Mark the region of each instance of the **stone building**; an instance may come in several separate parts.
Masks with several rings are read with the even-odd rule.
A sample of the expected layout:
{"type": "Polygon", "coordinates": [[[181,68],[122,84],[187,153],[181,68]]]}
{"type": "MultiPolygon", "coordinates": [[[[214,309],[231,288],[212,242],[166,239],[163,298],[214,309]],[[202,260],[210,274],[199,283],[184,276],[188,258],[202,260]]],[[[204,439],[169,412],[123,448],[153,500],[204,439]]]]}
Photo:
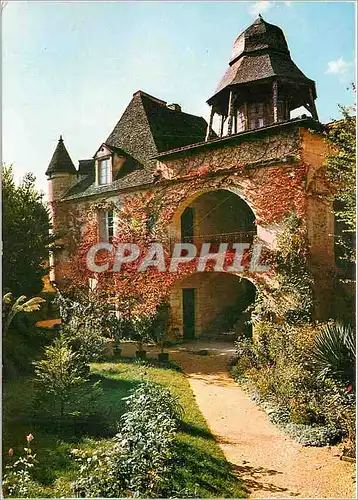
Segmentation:
{"type": "MultiPolygon", "coordinates": [[[[60,233],[57,250],[51,254],[52,278],[61,288],[62,278],[61,267],[71,252],[67,231],[70,225],[77,224],[69,219],[72,209],[81,210],[100,200],[112,201],[119,206],[128,198],[147,192],[159,192],[170,207],[172,215],[166,226],[168,238],[172,241],[226,243],[260,241],[274,253],[277,245],[277,236],[282,232],[285,217],[295,212],[303,220],[308,244],[308,264],[314,278],[315,317],[325,317],[329,312],[331,287],[330,272],[334,264],[334,224],[331,198],[323,167],[326,149],[315,105],[316,94],[315,83],[304,75],[291,58],[285,37],[280,28],[266,22],[260,17],[235,40],[228,68],[214,93],[207,102],[211,110],[209,124],[202,118],[184,112],[178,104],[169,104],[142,91],[137,91],[110,135],[98,148],[93,158],[79,161],[78,169],[73,164],[61,137],[46,172],[49,185],[49,197],[55,231],[60,233]],[[303,106],[308,113],[291,119],[292,112],[303,106]],[[217,133],[213,129],[214,120],[219,121],[217,133]]],[[[203,272],[184,277],[173,285],[170,294],[172,325],[186,338],[231,330],[234,322],[240,321],[240,314],[255,296],[256,279],[247,273],[203,272]]],[[[100,240],[109,241],[116,230],[116,214],[102,209],[98,214],[100,240]]]]}

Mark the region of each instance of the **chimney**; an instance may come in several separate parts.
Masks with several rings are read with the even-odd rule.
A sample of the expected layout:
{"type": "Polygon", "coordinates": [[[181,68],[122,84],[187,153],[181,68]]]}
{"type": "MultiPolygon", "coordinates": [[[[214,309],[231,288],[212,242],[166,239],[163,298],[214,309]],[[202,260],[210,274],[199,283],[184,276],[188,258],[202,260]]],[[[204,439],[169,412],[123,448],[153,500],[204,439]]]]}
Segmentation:
{"type": "Polygon", "coordinates": [[[176,103],[171,103],[173,104],[168,104],[167,107],[172,110],[179,112],[181,112],[181,107],[180,105],[176,103]]]}

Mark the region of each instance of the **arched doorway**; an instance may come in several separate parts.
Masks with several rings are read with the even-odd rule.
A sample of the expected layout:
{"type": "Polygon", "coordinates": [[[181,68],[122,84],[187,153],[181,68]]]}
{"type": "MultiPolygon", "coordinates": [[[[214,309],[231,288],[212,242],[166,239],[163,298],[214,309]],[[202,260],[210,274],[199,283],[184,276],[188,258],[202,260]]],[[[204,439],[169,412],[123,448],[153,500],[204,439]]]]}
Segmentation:
{"type": "Polygon", "coordinates": [[[242,332],[250,334],[250,326],[247,322],[250,317],[249,306],[253,304],[256,296],[256,288],[250,281],[230,273],[220,272],[196,272],[180,280],[172,287],[170,300],[172,312],[172,319],[173,327],[177,329],[182,337],[187,340],[195,338],[229,338],[242,332]]]}
{"type": "Polygon", "coordinates": [[[227,189],[217,189],[215,190],[210,190],[190,196],[181,206],[174,217],[170,229],[172,237],[175,241],[187,242],[196,244],[207,243],[251,243],[257,233],[257,228],[255,222],[255,214],[246,201],[237,194],[227,189]]]}

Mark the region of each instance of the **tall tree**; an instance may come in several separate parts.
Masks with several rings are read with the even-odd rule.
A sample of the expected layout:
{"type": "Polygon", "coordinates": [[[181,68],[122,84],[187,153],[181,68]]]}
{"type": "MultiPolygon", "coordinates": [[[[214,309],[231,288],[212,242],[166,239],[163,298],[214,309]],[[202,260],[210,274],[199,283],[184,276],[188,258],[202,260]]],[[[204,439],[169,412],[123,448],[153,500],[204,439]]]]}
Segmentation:
{"type": "Polygon", "coordinates": [[[336,232],[337,247],[339,258],[344,261],[355,261],[355,255],[354,246],[356,227],[356,127],[355,106],[348,107],[340,106],[342,117],[343,118],[334,122],[328,127],[327,138],[329,143],[332,147],[332,152],[328,157],[326,163],[329,176],[335,184],[337,188],[335,198],[334,208],[336,221],[336,232]]]}
{"type": "Polygon", "coordinates": [[[11,291],[14,296],[25,295],[29,296],[40,292],[43,286],[42,278],[48,271],[44,265],[48,258],[49,245],[53,239],[49,234],[50,226],[49,212],[43,202],[43,195],[38,192],[35,186],[35,178],[33,174],[26,174],[19,184],[15,184],[12,166],[3,166],[2,179],[2,199],[3,261],[3,285],[4,291],[11,291]]]}
{"type": "Polygon", "coordinates": [[[337,198],[342,204],[342,209],[337,212],[337,216],[338,220],[346,225],[346,230],[352,232],[356,231],[356,132],[356,117],[351,113],[355,110],[351,107],[345,107],[341,106],[342,119],[331,124],[328,133],[328,140],[332,144],[334,152],[328,157],[327,162],[328,171],[331,177],[336,183],[338,187],[337,198]]]}

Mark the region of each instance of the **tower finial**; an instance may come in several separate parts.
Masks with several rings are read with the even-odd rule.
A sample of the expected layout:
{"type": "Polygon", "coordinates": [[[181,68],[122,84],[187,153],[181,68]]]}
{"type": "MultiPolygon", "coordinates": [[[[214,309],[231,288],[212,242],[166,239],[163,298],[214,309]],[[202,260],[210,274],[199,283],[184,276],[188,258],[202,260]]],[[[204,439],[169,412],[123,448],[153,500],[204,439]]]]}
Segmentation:
{"type": "Polygon", "coordinates": [[[63,138],[61,134],[60,137],[59,142],[63,142],[63,138]]]}

